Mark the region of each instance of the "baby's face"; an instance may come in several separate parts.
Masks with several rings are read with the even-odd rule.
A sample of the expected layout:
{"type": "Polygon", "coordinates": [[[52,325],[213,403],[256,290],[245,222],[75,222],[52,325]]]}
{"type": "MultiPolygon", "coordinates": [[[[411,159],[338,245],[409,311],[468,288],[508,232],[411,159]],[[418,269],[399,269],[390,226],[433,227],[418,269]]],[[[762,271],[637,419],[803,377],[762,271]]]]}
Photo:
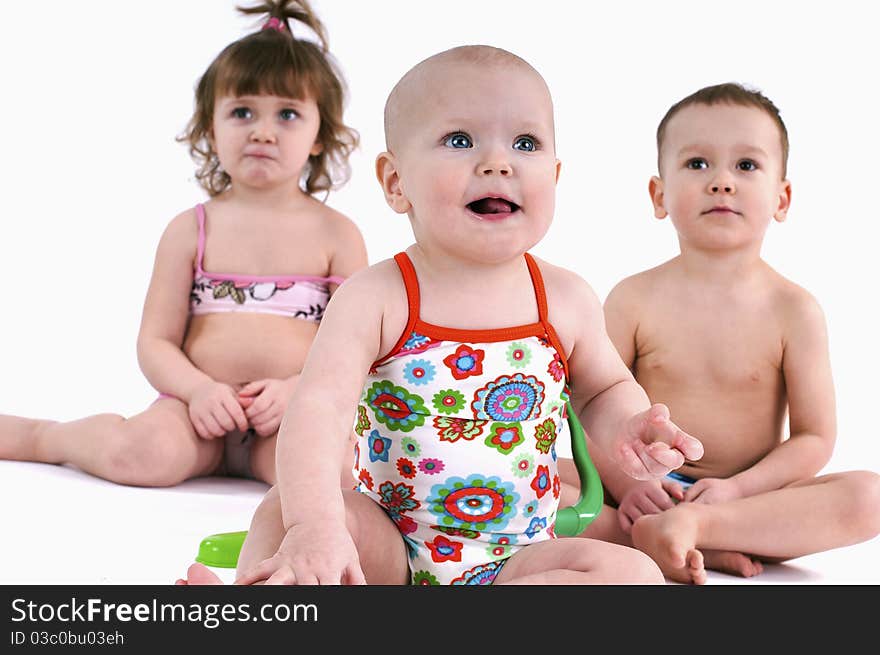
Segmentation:
{"type": "Polygon", "coordinates": [[[481,65],[455,61],[434,63],[410,95],[393,145],[401,187],[416,239],[422,248],[437,250],[450,257],[484,263],[505,261],[520,255],[538,242],[545,234],[553,217],[558,164],[555,155],[552,104],[544,82],[531,70],[514,64],[481,65]]]}
{"type": "Polygon", "coordinates": [[[661,178],[652,180],[652,196],[657,217],[670,216],[682,240],[701,248],[724,249],[760,243],[771,219],[784,220],[790,198],[790,185],[782,177],[782,145],[778,126],[769,115],[757,108],[728,104],[705,105],[697,104],[686,107],[673,117],[668,124],[661,154],[661,178]]]}

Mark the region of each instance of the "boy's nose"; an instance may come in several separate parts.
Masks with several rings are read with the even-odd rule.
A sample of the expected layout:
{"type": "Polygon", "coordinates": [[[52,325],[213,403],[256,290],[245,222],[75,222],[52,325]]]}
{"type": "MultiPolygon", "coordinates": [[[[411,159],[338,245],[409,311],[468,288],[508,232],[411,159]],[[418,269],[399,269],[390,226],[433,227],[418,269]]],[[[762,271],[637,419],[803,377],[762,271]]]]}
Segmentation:
{"type": "Polygon", "coordinates": [[[709,190],[711,194],[725,193],[730,194],[735,193],[735,185],[728,175],[721,174],[709,183],[709,190]]]}

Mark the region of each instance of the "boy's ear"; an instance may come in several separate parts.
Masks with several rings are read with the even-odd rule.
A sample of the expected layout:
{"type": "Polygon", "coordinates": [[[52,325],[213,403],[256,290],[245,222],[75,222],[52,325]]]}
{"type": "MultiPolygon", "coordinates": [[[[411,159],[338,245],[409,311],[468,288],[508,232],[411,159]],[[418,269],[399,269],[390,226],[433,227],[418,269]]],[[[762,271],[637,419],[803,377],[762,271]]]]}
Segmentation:
{"type": "Polygon", "coordinates": [[[777,210],[774,214],[774,219],[778,222],[782,222],[786,219],[788,210],[791,203],[791,183],[787,180],[783,180],[779,193],[777,210]]]}
{"type": "Polygon", "coordinates": [[[408,212],[411,206],[403,191],[394,155],[388,152],[382,152],[377,157],[375,165],[377,178],[383,190],[388,205],[397,213],[404,213],[408,212]]]}
{"type": "Polygon", "coordinates": [[[652,176],[649,182],[649,191],[654,209],[654,214],[657,219],[662,219],[669,215],[664,206],[664,191],[662,179],[656,176],[652,176]]]}
{"type": "Polygon", "coordinates": [[[558,182],[561,170],[561,161],[557,159],[556,162],[555,169],[556,167],[555,176],[555,180],[557,184],[558,182]]]}

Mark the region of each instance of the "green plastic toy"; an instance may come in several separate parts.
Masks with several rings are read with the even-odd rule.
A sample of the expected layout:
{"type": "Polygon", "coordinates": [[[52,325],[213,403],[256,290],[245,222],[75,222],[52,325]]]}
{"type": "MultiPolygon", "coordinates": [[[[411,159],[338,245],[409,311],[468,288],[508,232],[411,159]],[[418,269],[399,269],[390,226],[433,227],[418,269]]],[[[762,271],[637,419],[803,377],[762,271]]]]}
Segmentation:
{"type": "MultiPolygon", "coordinates": [[[[578,501],[572,506],[559,509],[557,515],[554,531],[558,536],[573,536],[581,533],[598,515],[604,503],[604,496],[601,481],[587,450],[584,431],[570,404],[566,404],[566,408],[571,436],[573,458],[579,475],[581,492],[578,501]]],[[[235,568],[247,531],[238,531],[210,535],[203,539],[200,545],[196,561],[208,566],[222,568],[235,568]]]]}

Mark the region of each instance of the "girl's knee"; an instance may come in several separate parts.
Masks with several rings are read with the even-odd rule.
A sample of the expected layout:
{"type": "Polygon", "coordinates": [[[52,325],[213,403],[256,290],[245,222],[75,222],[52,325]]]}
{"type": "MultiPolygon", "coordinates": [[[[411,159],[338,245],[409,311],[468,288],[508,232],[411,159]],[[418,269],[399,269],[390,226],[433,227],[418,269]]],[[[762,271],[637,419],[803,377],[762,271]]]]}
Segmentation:
{"type": "Polygon", "coordinates": [[[164,427],[147,422],[134,423],[120,417],[120,422],[116,437],[104,443],[105,452],[100,454],[104,460],[108,477],[114,482],[136,486],[157,487],[175,486],[189,477],[190,459],[181,447],[180,435],[164,427]]]}

